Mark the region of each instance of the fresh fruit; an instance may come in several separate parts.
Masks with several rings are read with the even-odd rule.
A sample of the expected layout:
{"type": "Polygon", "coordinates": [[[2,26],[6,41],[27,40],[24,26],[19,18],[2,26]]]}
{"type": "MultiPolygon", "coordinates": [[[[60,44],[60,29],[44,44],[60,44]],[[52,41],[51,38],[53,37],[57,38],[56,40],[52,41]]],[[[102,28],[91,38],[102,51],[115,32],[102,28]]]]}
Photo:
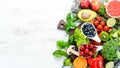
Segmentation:
{"type": "Polygon", "coordinates": [[[82,57],[77,57],[74,61],[73,63],[74,67],[75,68],[86,68],[87,66],[87,62],[86,58],[82,57]]]}
{"type": "Polygon", "coordinates": [[[114,18],[109,18],[107,21],[107,26],[109,27],[113,27],[115,25],[116,21],[116,19],[114,18]]]}
{"type": "Polygon", "coordinates": [[[109,34],[108,33],[103,31],[100,35],[100,39],[103,41],[108,41],[109,39],[109,34]]]}
{"type": "Polygon", "coordinates": [[[95,18],[99,21],[101,21],[103,19],[99,16],[98,16],[95,18]]]}
{"type": "Polygon", "coordinates": [[[110,0],[106,5],[106,11],[109,16],[115,18],[119,18],[120,16],[120,1],[118,0],[110,0]]]}
{"type": "Polygon", "coordinates": [[[103,21],[102,21],[99,23],[103,26],[105,26],[105,22],[103,21]]]}
{"type": "Polygon", "coordinates": [[[80,55],[83,56],[84,54],[83,50],[82,52],[81,50],[80,55]]]}
{"type": "Polygon", "coordinates": [[[94,37],[96,34],[94,26],[90,23],[86,23],[82,25],[82,31],[85,36],[90,37],[94,37]]]}
{"type": "Polygon", "coordinates": [[[85,44],[81,46],[80,47],[80,56],[82,56],[88,58],[93,55],[96,50],[96,47],[92,44],[85,44]],[[81,48],[84,48],[84,50],[81,50],[81,48]]]}
{"type": "Polygon", "coordinates": [[[86,47],[82,46],[81,45],[80,50],[84,50],[85,48],[86,47]]]}
{"type": "Polygon", "coordinates": [[[92,10],[97,11],[99,10],[101,5],[99,0],[92,0],[91,6],[92,10]]]}
{"type": "Polygon", "coordinates": [[[99,25],[99,21],[96,20],[94,23],[95,26],[98,26],[99,25]]]}
{"type": "Polygon", "coordinates": [[[104,31],[109,31],[109,27],[108,26],[104,26],[104,31]]]}
{"type": "Polygon", "coordinates": [[[81,0],[80,5],[81,8],[88,8],[91,4],[89,0],[81,0]]]}
{"type": "Polygon", "coordinates": [[[97,13],[92,10],[88,9],[83,9],[78,12],[78,17],[81,21],[86,22],[90,21],[91,20],[97,16],[97,13]]]}
{"type": "Polygon", "coordinates": [[[102,25],[98,25],[97,28],[98,30],[102,30],[103,28],[103,26],[102,25]]]}

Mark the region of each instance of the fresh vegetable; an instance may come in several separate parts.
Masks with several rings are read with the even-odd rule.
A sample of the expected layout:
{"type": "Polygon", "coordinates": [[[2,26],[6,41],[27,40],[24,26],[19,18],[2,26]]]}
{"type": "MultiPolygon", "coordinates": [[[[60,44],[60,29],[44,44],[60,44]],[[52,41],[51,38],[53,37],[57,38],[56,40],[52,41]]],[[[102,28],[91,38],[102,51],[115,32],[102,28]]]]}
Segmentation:
{"type": "Polygon", "coordinates": [[[100,54],[98,55],[94,58],[93,57],[89,58],[88,59],[88,63],[90,67],[91,68],[104,68],[104,62],[103,58],[100,54]]]}
{"type": "Polygon", "coordinates": [[[106,63],[105,68],[113,68],[114,66],[114,62],[110,61],[111,62],[106,63]]]}
{"type": "Polygon", "coordinates": [[[58,58],[59,58],[63,56],[67,57],[68,56],[67,53],[61,50],[57,50],[53,52],[53,56],[57,57],[58,58]]]}
{"type": "Polygon", "coordinates": [[[98,30],[102,30],[103,28],[103,26],[102,25],[98,25],[97,28],[98,30]]]}
{"type": "Polygon", "coordinates": [[[103,41],[108,41],[109,39],[109,34],[108,33],[103,31],[103,32],[100,33],[100,39],[103,41]]]}
{"type": "Polygon", "coordinates": [[[119,53],[117,53],[118,49],[117,49],[119,45],[117,41],[113,40],[109,40],[111,41],[108,41],[103,44],[103,48],[101,52],[101,53],[104,58],[104,59],[109,60],[115,60],[119,59],[118,56],[119,58],[119,53]]]}
{"type": "Polygon", "coordinates": [[[99,14],[104,15],[106,14],[106,10],[105,5],[101,5],[100,9],[98,11],[99,14]]]}
{"type": "Polygon", "coordinates": [[[101,21],[102,19],[99,15],[98,17],[97,15],[96,20],[101,21]]]}
{"type": "Polygon", "coordinates": [[[89,0],[81,0],[80,5],[81,8],[89,8],[89,7],[91,4],[89,0]]]}
{"type": "Polygon", "coordinates": [[[101,5],[99,0],[92,0],[91,6],[92,10],[97,11],[99,10],[101,5]]]}
{"type": "Polygon", "coordinates": [[[65,25],[66,29],[66,33],[68,34],[70,29],[77,27],[76,26],[75,22],[77,19],[77,17],[72,18],[71,13],[68,13],[67,17],[66,18],[66,27],[65,25]]]}
{"type": "Polygon", "coordinates": [[[77,57],[74,61],[73,63],[74,67],[75,68],[86,68],[87,66],[87,62],[86,58],[82,57],[77,57]]]}
{"type": "Polygon", "coordinates": [[[104,21],[101,21],[100,24],[104,27],[106,25],[104,21]]]}
{"type": "Polygon", "coordinates": [[[66,58],[63,63],[63,67],[62,68],[65,66],[72,66],[72,63],[70,58],[66,58]]]}
{"type": "Polygon", "coordinates": [[[89,44],[90,43],[89,39],[84,36],[81,31],[81,29],[77,28],[76,27],[74,34],[75,41],[78,47],[82,45],[83,44],[88,43],[89,44]]]}
{"type": "Polygon", "coordinates": [[[57,41],[57,45],[58,49],[62,49],[68,47],[69,47],[69,43],[62,40],[58,40],[60,41],[57,41]]]}
{"type": "Polygon", "coordinates": [[[104,26],[103,30],[105,31],[109,31],[109,27],[108,26],[104,26]]]}
{"type": "Polygon", "coordinates": [[[116,21],[116,19],[114,18],[109,18],[107,21],[107,26],[109,27],[113,27],[115,25],[116,21]]]}

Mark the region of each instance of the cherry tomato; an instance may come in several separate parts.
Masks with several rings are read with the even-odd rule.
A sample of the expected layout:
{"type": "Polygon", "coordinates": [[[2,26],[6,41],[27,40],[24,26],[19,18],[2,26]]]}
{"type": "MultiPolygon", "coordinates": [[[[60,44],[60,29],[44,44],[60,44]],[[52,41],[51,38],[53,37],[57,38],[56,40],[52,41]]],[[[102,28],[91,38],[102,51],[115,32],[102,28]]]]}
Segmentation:
{"type": "Polygon", "coordinates": [[[89,49],[85,49],[84,53],[87,54],[89,53],[89,49]]]}
{"type": "Polygon", "coordinates": [[[98,26],[99,24],[100,23],[96,20],[94,23],[95,26],[98,26]]]}
{"type": "Polygon", "coordinates": [[[90,20],[90,23],[94,24],[94,20],[90,20]]]}
{"type": "Polygon", "coordinates": [[[84,52],[82,51],[80,51],[80,55],[83,56],[84,54],[84,52]]]}
{"type": "Polygon", "coordinates": [[[94,45],[92,44],[90,44],[90,49],[93,49],[94,47],[94,45]]]}
{"type": "Polygon", "coordinates": [[[98,25],[97,28],[98,30],[102,30],[103,28],[103,26],[102,25],[98,25]]]}
{"type": "Polygon", "coordinates": [[[103,19],[99,16],[98,16],[95,18],[99,21],[101,21],[103,19]]]}
{"type": "Polygon", "coordinates": [[[105,22],[103,21],[102,21],[99,23],[103,26],[105,26],[105,22]]]}
{"type": "Polygon", "coordinates": [[[92,50],[91,52],[90,50],[89,55],[92,56],[93,54],[92,50]]]}
{"type": "Polygon", "coordinates": [[[84,50],[85,48],[86,47],[82,46],[81,45],[80,50],[84,50]]]}
{"type": "Polygon", "coordinates": [[[109,28],[109,31],[113,30],[111,29],[113,28],[109,28]]]}
{"type": "Polygon", "coordinates": [[[109,29],[109,27],[108,26],[104,26],[104,31],[108,31],[109,29]]]}

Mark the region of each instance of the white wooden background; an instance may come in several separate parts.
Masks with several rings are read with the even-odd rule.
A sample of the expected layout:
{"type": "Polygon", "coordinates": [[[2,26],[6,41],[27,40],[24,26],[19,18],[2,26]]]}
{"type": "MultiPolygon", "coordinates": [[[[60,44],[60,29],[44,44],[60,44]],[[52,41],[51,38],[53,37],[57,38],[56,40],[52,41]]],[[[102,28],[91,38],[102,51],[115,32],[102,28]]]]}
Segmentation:
{"type": "Polygon", "coordinates": [[[52,56],[52,53],[55,49],[56,51],[56,41],[59,40],[67,40],[68,38],[64,31],[57,30],[57,25],[60,19],[64,19],[67,13],[69,12],[72,5],[72,1],[74,0],[0,0],[0,68],[61,68],[63,60],[64,57],[59,59],[57,59],[52,56]]]}

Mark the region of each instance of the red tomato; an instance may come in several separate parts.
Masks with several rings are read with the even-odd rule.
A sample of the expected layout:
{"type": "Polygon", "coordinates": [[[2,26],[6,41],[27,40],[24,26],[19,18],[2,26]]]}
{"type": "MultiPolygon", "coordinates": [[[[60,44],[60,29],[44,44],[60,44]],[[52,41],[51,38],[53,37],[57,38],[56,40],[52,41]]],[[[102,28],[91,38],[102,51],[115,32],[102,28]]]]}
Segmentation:
{"type": "Polygon", "coordinates": [[[102,25],[98,25],[97,28],[98,30],[102,30],[103,28],[103,26],[102,25]]]}
{"type": "Polygon", "coordinates": [[[104,31],[108,31],[109,29],[109,27],[108,26],[104,26],[104,31]]]}
{"type": "Polygon", "coordinates": [[[99,23],[103,26],[105,26],[105,22],[103,21],[102,21],[99,23]]]}
{"type": "Polygon", "coordinates": [[[84,52],[82,51],[80,51],[80,55],[83,56],[84,54],[84,52]]]}
{"type": "Polygon", "coordinates": [[[90,20],[90,23],[94,24],[94,20],[90,20]]]}
{"type": "Polygon", "coordinates": [[[81,45],[80,50],[84,50],[85,48],[86,47],[82,46],[81,45]]]}
{"type": "Polygon", "coordinates": [[[109,31],[113,30],[111,29],[113,28],[109,28],[109,31]]]}
{"type": "Polygon", "coordinates": [[[95,26],[97,27],[99,24],[100,23],[96,20],[94,23],[95,26]]]}
{"type": "Polygon", "coordinates": [[[99,16],[98,16],[95,18],[99,21],[101,21],[103,19],[99,16]]]}

